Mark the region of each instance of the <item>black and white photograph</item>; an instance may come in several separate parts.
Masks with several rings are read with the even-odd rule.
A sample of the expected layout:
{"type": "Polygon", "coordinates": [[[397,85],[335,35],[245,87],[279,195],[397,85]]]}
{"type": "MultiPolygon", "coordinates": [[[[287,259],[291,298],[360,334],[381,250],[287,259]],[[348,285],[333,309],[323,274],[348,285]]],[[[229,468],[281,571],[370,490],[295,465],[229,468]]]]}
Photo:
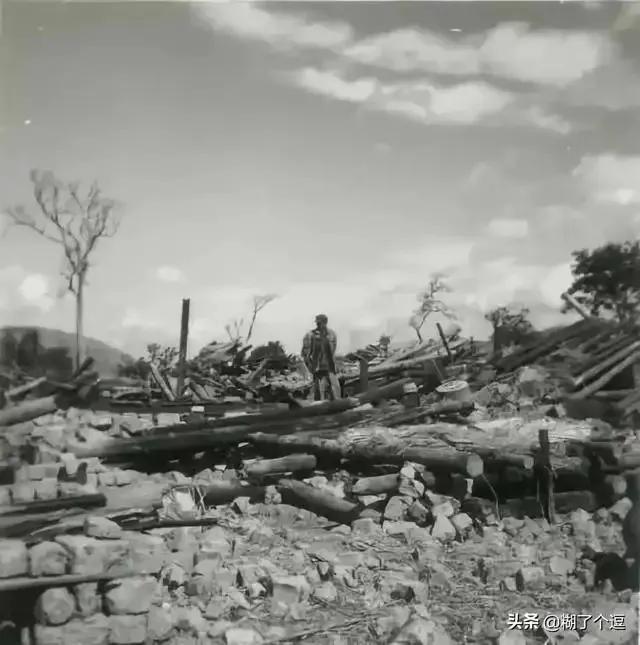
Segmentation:
{"type": "Polygon", "coordinates": [[[308,1],[0,0],[0,645],[634,645],[638,643],[640,542],[640,0],[308,1]]]}

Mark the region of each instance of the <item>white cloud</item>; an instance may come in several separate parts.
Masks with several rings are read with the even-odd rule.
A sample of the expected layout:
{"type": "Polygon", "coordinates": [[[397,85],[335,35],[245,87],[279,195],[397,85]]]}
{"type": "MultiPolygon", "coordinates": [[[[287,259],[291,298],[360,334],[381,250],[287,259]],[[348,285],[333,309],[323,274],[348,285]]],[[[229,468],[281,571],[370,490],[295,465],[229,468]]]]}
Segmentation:
{"type": "MultiPolygon", "coordinates": [[[[31,273],[22,267],[17,265],[0,268],[0,324],[32,324],[39,316],[50,313],[56,304],[56,299],[51,295],[48,277],[38,273],[31,273]]],[[[39,323],[44,325],[44,320],[39,323]]]]}
{"type": "Polygon", "coordinates": [[[346,23],[315,20],[303,14],[269,11],[251,2],[227,2],[211,4],[197,4],[195,10],[200,19],[209,24],[214,28],[240,37],[262,41],[278,48],[304,47],[311,48],[334,49],[350,41],[353,36],[352,28],[346,23]]]}
{"type": "Polygon", "coordinates": [[[215,29],[244,38],[263,41],[277,48],[315,48],[341,54],[346,60],[399,72],[422,72],[457,75],[491,74],[510,79],[555,86],[562,86],[578,80],[610,61],[615,52],[608,36],[597,32],[559,29],[533,30],[525,23],[513,22],[500,24],[483,34],[465,35],[443,35],[424,29],[408,27],[356,40],[352,26],[343,21],[323,21],[307,13],[278,11],[269,11],[253,2],[199,4],[195,10],[200,18],[215,29]]]}
{"type": "Polygon", "coordinates": [[[573,30],[547,30],[531,31],[525,23],[503,23],[488,32],[480,48],[479,55],[482,67],[488,71],[506,77],[524,81],[562,86],[581,78],[609,61],[613,54],[613,48],[609,39],[602,33],[573,30]]]}
{"type": "Polygon", "coordinates": [[[445,85],[419,80],[396,82],[384,82],[372,77],[346,78],[341,71],[307,67],[292,73],[282,74],[284,79],[309,92],[336,100],[359,104],[370,110],[386,112],[427,125],[439,124],[468,125],[480,123],[497,127],[516,125],[538,128],[556,133],[565,134],[571,130],[571,126],[561,118],[546,112],[540,107],[531,107],[522,103],[514,94],[480,81],[473,81],[451,85],[445,85]]]}
{"type": "Polygon", "coordinates": [[[379,84],[376,79],[366,78],[351,81],[341,78],[337,73],[310,68],[305,68],[293,74],[292,79],[296,85],[313,93],[326,96],[343,101],[361,103],[371,98],[379,89],[379,84]]]}
{"type": "Polygon", "coordinates": [[[527,220],[512,218],[493,218],[488,225],[488,233],[494,236],[504,238],[520,239],[526,237],[529,232],[529,226],[527,220]]]}
{"type": "Polygon", "coordinates": [[[155,275],[157,279],[163,282],[172,283],[178,283],[184,280],[184,275],[182,271],[178,268],[173,266],[160,266],[155,270],[155,275]]]}
{"type": "Polygon", "coordinates": [[[591,193],[596,200],[622,205],[640,204],[640,156],[624,156],[612,154],[602,154],[602,155],[584,157],[574,171],[574,175],[582,180],[587,191],[591,193]]]}
{"type": "Polygon", "coordinates": [[[344,56],[360,63],[384,68],[398,72],[414,72],[418,71],[445,74],[468,75],[491,74],[521,81],[561,86],[577,80],[609,61],[613,53],[610,41],[599,33],[574,30],[530,30],[525,23],[503,23],[482,35],[459,37],[448,37],[426,30],[407,28],[372,36],[355,43],[344,50],[344,56]]]}

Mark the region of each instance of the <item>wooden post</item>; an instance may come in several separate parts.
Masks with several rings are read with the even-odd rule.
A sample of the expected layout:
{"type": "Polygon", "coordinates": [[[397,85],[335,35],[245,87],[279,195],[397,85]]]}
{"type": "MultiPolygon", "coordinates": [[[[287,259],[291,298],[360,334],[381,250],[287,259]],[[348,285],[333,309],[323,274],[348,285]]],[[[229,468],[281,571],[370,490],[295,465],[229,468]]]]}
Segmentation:
{"type": "Polygon", "coordinates": [[[360,369],[359,376],[359,392],[362,393],[367,392],[369,386],[368,371],[368,362],[364,359],[360,357],[359,364],[360,369]]]}
{"type": "Polygon", "coordinates": [[[446,351],[448,357],[451,362],[452,359],[452,354],[448,345],[444,332],[440,323],[436,323],[436,326],[444,347],[446,351]]]}
{"type": "Polygon", "coordinates": [[[542,505],[544,517],[548,520],[550,524],[555,523],[554,477],[550,459],[550,449],[549,438],[547,429],[540,429],[538,434],[539,442],[539,452],[536,467],[536,474],[538,498],[542,505]]]}
{"type": "Polygon", "coordinates": [[[178,370],[177,390],[176,394],[178,399],[182,397],[184,387],[186,366],[186,360],[188,339],[189,323],[189,319],[190,299],[182,299],[182,305],[180,339],[179,351],[178,370]]]}

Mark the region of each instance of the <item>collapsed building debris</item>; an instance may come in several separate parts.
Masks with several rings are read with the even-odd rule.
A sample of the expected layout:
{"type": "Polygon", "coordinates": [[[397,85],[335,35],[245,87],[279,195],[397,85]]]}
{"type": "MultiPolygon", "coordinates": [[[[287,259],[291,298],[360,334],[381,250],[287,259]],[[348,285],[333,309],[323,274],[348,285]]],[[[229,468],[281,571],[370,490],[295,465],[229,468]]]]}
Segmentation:
{"type": "MultiPolygon", "coordinates": [[[[530,344],[509,353],[488,354],[466,339],[441,337],[398,352],[357,352],[339,374],[345,399],[311,403],[300,398],[304,376],[291,377],[296,386],[270,385],[267,362],[245,367],[240,344],[211,346],[186,368],[181,389],[157,369],[151,370],[162,400],[142,386],[105,398],[107,387],[85,364],[69,383],[23,383],[6,391],[0,417],[0,593],[7,620],[0,627],[0,643],[272,643],[308,639],[320,643],[357,642],[383,642],[507,642],[506,615],[496,615],[500,594],[510,593],[509,612],[531,611],[531,595],[552,587],[559,595],[537,609],[549,613],[553,608],[620,616],[628,633],[637,628],[637,545],[640,535],[640,437],[634,427],[640,407],[637,334],[588,317],[574,325],[541,334],[530,344]],[[346,620],[335,624],[326,621],[327,607],[340,607],[346,620]]],[[[566,630],[585,643],[611,642],[589,625],[566,630]]]]}

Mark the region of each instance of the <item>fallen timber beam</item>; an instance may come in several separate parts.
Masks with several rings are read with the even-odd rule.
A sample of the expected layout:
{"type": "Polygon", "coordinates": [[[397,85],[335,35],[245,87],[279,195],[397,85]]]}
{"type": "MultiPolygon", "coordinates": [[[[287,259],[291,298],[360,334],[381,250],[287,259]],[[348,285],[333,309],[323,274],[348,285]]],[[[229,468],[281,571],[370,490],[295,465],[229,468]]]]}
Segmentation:
{"type": "MultiPolygon", "coordinates": [[[[80,442],[69,447],[69,451],[74,453],[79,458],[96,457],[115,460],[120,458],[142,456],[155,453],[172,453],[197,452],[201,450],[224,447],[246,441],[255,433],[255,424],[247,425],[236,425],[235,421],[241,417],[225,418],[226,424],[212,429],[202,427],[207,422],[198,422],[173,426],[177,430],[150,434],[145,436],[124,439],[118,438],[106,438],[98,445],[84,446],[80,442]],[[184,430],[191,425],[202,429],[196,430],[184,430]]],[[[317,432],[340,428],[359,420],[371,412],[353,409],[346,413],[325,417],[302,417],[280,422],[265,423],[260,426],[265,433],[273,435],[293,435],[298,432],[305,431],[317,432]]]]}
{"type": "Polygon", "coordinates": [[[45,513],[74,508],[88,509],[102,507],[106,506],[107,501],[105,495],[101,493],[96,493],[76,496],[62,497],[50,500],[38,500],[19,505],[15,505],[4,507],[0,507],[0,517],[14,516],[31,513],[45,513]]]}
{"type": "Polygon", "coordinates": [[[356,519],[362,510],[360,505],[337,497],[330,492],[318,489],[304,483],[285,479],[278,482],[277,489],[281,496],[283,503],[307,510],[330,521],[349,524],[356,519]]]}
{"type": "Polygon", "coordinates": [[[0,593],[26,589],[60,587],[65,587],[73,585],[91,582],[96,582],[136,576],[135,572],[130,572],[120,571],[115,575],[106,573],[96,574],[68,574],[56,576],[48,576],[35,578],[31,577],[17,577],[0,580],[0,593]]]}
{"type": "Polygon", "coordinates": [[[566,397],[574,400],[587,398],[592,395],[603,387],[616,376],[635,363],[640,361],[640,350],[638,350],[628,356],[623,360],[614,366],[597,379],[584,387],[580,390],[566,397]]]}
{"type": "Polygon", "coordinates": [[[276,422],[288,422],[299,419],[329,415],[352,410],[364,403],[358,398],[348,398],[334,401],[328,401],[293,410],[276,410],[254,414],[249,414],[230,417],[224,417],[189,423],[184,423],[165,426],[152,429],[151,435],[157,436],[179,432],[185,433],[190,431],[209,430],[233,426],[264,426],[276,422]]]}
{"type": "Polygon", "coordinates": [[[201,489],[205,506],[215,506],[227,504],[240,497],[248,497],[252,503],[259,503],[264,501],[265,495],[265,487],[248,485],[239,481],[229,481],[221,480],[217,482],[209,484],[201,489]]]}
{"type": "Polygon", "coordinates": [[[5,391],[5,396],[9,399],[14,400],[19,398],[28,394],[42,385],[47,381],[46,377],[39,377],[27,383],[10,389],[5,391]]]}
{"type": "Polygon", "coordinates": [[[600,458],[605,464],[616,465],[619,461],[623,454],[623,442],[612,440],[581,440],[569,439],[566,443],[568,456],[590,456],[600,458]]]}
{"type": "Polygon", "coordinates": [[[247,439],[255,445],[278,445],[284,447],[296,447],[292,452],[299,452],[303,450],[320,458],[332,456],[346,460],[368,463],[401,464],[407,461],[418,463],[429,469],[461,474],[471,478],[481,475],[483,471],[483,459],[476,454],[454,449],[415,447],[402,448],[396,445],[361,444],[347,445],[343,442],[333,439],[325,439],[305,438],[298,442],[296,437],[276,437],[263,433],[255,433],[247,439]]]}
{"type": "Polygon", "coordinates": [[[588,320],[581,320],[566,328],[554,333],[546,340],[542,342],[537,341],[527,345],[517,352],[511,355],[495,360],[494,366],[502,372],[509,372],[529,363],[548,353],[560,344],[571,339],[584,334],[586,330],[596,328],[598,324],[596,321],[588,320]]]}
{"type": "MultiPolygon", "coordinates": [[[[399,472],[376,476],[359,478],[353,485],[350,490],[351,495],[360,496],[386,494],[391,494],[398,491],[402,480],[399,472]]],[[[435,475],[429,471],[420,472],[419,480],[429,489],[436,488],[437,479],[435,475]]]]}
{"type": "Polygon", "coordinates": [[[160,372],[157,366],[153,362],[149,362],[149,366],[151,374],[156,383],[161,390],[165,398],[169,401],[175,401],[176,397],[168,384],[160,372]]]}
{"type": "Polygon", "coordinates": [[[572,381],[574,388],[577,388],[581,386],[604,372],[609,368],[615,365],[627,357],[640,349],[640,341],[631,342],[621,349],[613,354],[609,354],[608,357],[592,367],[586,370],[572,381]]]}
{"type": "Polygon", "coordinates": [[[402,411],[394,413],[384,418],[381,423],[388,427],[392,427],[424,421],[427,417],[433,417],[459,415],[464,415],[469,414],[474,410],[475,406],[473,402],[460,402],[454,401],[452,402],[437,403],[411,410],[402,411]]]}
{"type": "Polygon", "coordinates": [[[591,315],[587,309],[573,297],[570,293],[565,291],[561,294],[561,298],[584,319],[588,319],[591,318],[591,315]]]}
{"type": "Polygon", "coordinates": [[[273,459],[262,459],[248,463],[244,463],[243,468],[249,482],[256,482],[260,481],[266,477],[272,476],[277,474],[282,475],[289,473],[296,473],[313,471],[317,465],[317,460],[314,455],[304,454],[293,454],[282,457],[273,459]]]}

